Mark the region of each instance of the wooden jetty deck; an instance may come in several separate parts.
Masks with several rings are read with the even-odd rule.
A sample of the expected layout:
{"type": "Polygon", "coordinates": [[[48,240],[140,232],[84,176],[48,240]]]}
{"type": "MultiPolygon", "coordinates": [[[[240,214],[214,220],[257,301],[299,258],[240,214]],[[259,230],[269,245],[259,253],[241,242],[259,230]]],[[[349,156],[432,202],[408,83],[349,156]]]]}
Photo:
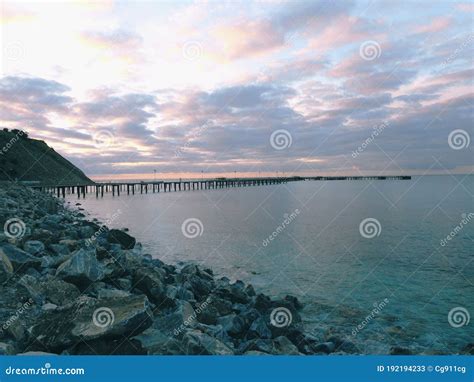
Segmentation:
{"type": "Polygon", "coordinates": [[[71,194],[77,194],[78,198],[87,196],[85,194],[95,194],[96,197],[103,197],[105,193],[112,193],[113,196],[122,194],[149,193],[186,191],[220,189],[235,187],[243,187],[267,185],[281,184],[298,181],[321,181],[344,180],[409,180],[412,176],[325,176],[303,177],[293,177],[241,178],[223,178],[155,181],[141,182],[120,182],[98,183],[79,185],[33,185],[30,187],[43,191],[64,197],[71,194]]]}

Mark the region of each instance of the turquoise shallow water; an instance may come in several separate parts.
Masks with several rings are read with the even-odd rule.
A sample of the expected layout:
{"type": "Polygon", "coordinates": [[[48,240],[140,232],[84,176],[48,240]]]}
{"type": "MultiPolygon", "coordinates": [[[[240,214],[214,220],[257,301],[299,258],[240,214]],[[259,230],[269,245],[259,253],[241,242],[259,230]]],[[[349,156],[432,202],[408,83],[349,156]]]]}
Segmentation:
{"type": "MultiPolygon", "coordinates": [[[[212,268],[218,274],[252,283],[260,291],[273,295],[294,294],[306,304],[303,314],[306,325],[317,336],[332,333],[352,337],[360,352],[372,354],[388,353],[391,346],[409,347],[414,353],[456,353],[474,339],[473,322],[457,327],[474,315],[474,264],[473,259],[474,215],[474,176],[426,176],[415,177],[410,181],[326,181],[298,182],[281,185],[203,191],[134,195],[97,199],[91,194],[80,202],[90,216],[117,228],[127,227],[151,254],[166,262],[193,261],[212,268]],[[359,224],[366,218],[376,219],[379,225],[373,238],[362,237],[359,224]],[[182,228],[183,222],[190,218],[199,219],[198,236],[194,238],[185,237],[182,228]],[[452,240],[441,243],[452,232],[452,240]],[[451,324],[448,315],[453,310],[451,324]],[[380,308],[374,311],[374,304],[380,308]]],[[[72,205],[78,199],[70,198],[72,205]]],[[[367,236],[373,232],[362,232],[367,236]]]]}

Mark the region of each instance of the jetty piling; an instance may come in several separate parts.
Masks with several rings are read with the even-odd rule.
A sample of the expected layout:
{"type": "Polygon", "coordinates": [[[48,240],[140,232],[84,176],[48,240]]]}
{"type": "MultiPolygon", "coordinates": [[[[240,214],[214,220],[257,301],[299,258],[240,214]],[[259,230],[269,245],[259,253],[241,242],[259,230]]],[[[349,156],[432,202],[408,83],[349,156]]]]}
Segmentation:
{"type": "Polygon", "coordinates": [[[105,193],[111,192],[113,196],[120,196],[120,191],[126,191],[127,195],[135,195],[135,189],[140,187],[140,193],[148,194],[148,189],[149,185],[153,193],[160,193],[160,187],[163,192],[171,192],[219,189],[281,184],[299,181],[322,181],[345,180],[410,180],[412,176],[400,175],[392,176],[336,176],[290,177],[254,178],[220,178],[200,180],[179,180],[144,182],[117,182],[85,184],[81,185],[35,185],[30,187],[54,194],[58,197],[66,198],[66,194],[77,194],[77,198],[85,197],[87,193],[95,191],[96,198],[103,197],[105,193]]]}

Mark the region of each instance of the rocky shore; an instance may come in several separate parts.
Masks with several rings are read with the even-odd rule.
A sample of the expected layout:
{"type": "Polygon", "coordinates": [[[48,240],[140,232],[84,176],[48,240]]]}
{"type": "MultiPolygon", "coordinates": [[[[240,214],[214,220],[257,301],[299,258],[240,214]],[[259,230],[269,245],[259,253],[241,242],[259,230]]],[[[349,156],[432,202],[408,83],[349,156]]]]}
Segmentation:
{"type": "Polygon", "coordinates": [[[57,354],[192,354],[215,355],[314,354],[355,352],[353,344],[337,339],[319,341],[305,332],[298,312],[302,307],[296,296],[287,296],[282,299],[272,299],[240,281],[232,283],[226,277],[216,278],[211,269],[204,269],[189,263],[179,266],[167,265],[143,251],[141,245],[124,231],[109,229],[96,221],[89,221],[79,212],[68,208],[55,197],[13,184],[0,186],[0,222],[4,228],[0,235],[0,354],[50,353],[57,354]]]}

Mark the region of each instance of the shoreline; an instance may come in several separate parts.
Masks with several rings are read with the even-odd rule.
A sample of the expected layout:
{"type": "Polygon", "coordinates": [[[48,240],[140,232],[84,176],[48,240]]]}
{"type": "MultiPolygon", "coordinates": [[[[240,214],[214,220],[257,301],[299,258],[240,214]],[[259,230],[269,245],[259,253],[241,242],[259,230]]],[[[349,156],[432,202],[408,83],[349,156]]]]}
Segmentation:
{"type": "Polygon", "coordinates": [[[44,353],[59,354],[157,354],[260,355],[271,354],[292,355],[301,354],[356,353],[354,344],[341,338],[316,338],[305,332],[299,312],[303,307],[295,296],[274,299],[253,289],[253,285],[238,280],[233,283],[225,277],[216,278],[211,269],[204,269],[192,263],[185,263],[181,268],[166,264],[146,253],[133,237],[121,230],[109,229],[102,225],[86,219],[82,212],[70,210],[63,201],[53,196],[21,186],[12,184],[0,188],[2,222],[6,231],[0,235],[0,281],[4,290],[0,299],[0,354],[44,353]],[[27,306],[19,311],[18,306],[23,304],[27,306]]]}

